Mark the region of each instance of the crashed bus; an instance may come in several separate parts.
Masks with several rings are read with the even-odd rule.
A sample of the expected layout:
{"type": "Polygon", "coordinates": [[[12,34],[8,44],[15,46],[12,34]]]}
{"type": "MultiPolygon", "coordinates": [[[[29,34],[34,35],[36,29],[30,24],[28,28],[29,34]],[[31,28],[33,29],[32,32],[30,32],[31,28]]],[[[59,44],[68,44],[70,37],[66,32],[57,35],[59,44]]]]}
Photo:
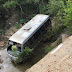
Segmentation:
{"type": "Polygon", "coordinates": [[[15,56],[10,53],[14,52],[12,50],[12,46],[15,45],[16,45],[17,48],[16,53],[18,54],[22,52],[22,51],[25,47],[29,47],[30,49],[34,49],[44,36],[46,33],[48,28],[51,28],[51,23],[49,15],[38,14],[34,17],[28,22],[23,26],[21,27],[23,28],[21,28],[9,38],[7,50],[7,52],[9,56],[12,60],[16,60],[17,58],[16,54],[15,56]]]}

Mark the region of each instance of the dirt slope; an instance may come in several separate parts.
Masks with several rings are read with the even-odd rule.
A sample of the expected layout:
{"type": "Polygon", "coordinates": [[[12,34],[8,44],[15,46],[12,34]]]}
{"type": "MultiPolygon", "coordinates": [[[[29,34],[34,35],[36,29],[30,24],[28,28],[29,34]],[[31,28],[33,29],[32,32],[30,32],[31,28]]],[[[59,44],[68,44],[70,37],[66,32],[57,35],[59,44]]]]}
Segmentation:
{"type": "MultiPolygon", "coordinates": [[[[65,40],[62,44],[62,45],[57,51],[53,53],[51,52],[46,55],[46,56],[37,63],[31,67],[31,68],[26,71],[27,72],[72,72],[72,36],[71,36],[65,40]],[[52,53],[52,54],[51,55],[51,53],[52,53]]],[[[57,48],[53,49],[56,50],[56,49],[57,48]]]]}

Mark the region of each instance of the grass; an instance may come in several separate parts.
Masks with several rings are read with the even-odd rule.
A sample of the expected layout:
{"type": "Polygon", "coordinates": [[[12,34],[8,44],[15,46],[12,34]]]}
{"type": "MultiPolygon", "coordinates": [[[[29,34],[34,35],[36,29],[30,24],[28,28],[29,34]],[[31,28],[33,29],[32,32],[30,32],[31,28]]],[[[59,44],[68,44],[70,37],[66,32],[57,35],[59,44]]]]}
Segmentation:
{"type": "Polygon", "coordinates": [[[19,29],[20,27],[20,23],[16,24],[15,25],[16,29],[19,29]]]}
{"type": "Polygon", "coordinates": [[[49,45],[46,45],[45,48],[45,52],[48,53],[49,52],[54,48],[59,45],[62,41],[63,40],[59,37],[57,40],[49,45]]]}
{"type": "Polygon", "coordinates": [[[47,53],[51,51],[54,47],[50,46],[45,46],[45,52],[47,53]]]}

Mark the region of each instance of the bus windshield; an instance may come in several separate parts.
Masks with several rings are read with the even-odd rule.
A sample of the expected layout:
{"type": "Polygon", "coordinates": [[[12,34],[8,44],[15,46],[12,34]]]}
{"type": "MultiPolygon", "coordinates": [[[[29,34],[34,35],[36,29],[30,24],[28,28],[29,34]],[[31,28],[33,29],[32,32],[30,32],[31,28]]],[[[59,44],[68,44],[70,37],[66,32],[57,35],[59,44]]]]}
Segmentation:
{"type": "Polygon", "coordinates": [[[10,41],[8,43],[10,47],[9,48],[11,51],[12,47],[12,46],[16,45],[18,51],[21,51],[21,44],[8,40],[10,41]]]}
{"type": "Polygon", "coordinates": [[[9,45],[13,45],[13,42],[11,41],[8,42],[9,45]]]}

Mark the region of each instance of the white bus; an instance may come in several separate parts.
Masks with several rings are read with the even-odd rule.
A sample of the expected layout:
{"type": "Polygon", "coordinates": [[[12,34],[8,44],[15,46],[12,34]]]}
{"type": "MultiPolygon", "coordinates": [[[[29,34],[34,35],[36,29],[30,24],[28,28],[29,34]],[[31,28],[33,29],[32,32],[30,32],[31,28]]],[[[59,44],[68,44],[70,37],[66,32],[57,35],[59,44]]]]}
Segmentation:
{"type": "Polygon", "coordinates": [[[17,46],[17,53],[20,53],[26,46],[30,48],[30,49],[35,48],[40,41],[46,33],[48,28],[51,28],[51,23],[49,15],[38,14],[34,17],[27,23],[15,33],[9,38],[8,46],[7,50],[8,54],[11,58],[12,60],[16,60],[17,57],[12,55],[11,56],[12,48],[12,47],[15,43],[17,46]]]}

